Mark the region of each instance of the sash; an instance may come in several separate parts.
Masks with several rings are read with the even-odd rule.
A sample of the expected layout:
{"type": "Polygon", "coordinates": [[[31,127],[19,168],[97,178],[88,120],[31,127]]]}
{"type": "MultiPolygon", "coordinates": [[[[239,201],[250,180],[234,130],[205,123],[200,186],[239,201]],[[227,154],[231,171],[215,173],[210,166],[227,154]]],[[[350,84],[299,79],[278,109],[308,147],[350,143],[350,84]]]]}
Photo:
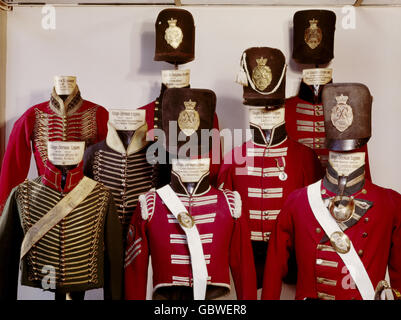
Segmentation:
{"type": "Polygon", "coordinates": [[[361,295],[364,300],[373,300],[375,296],[375,291],[371,281],[367,272],[350,239],[343,232],[324,204],[323,200],[320,193],[321,179],[317,182],[308,186],[307,190],[308,200],[313,213],[316,219],[330,239],[332,245],[348,269],[361,295]]]}
{"type": "Polygon", "coordinates": [[[208,273],[202,245],[199,233],[192,216],[188,212],[176,194],[168,184],[156,191],[167,207],[179,222],[180,225],[184,232],[185,232],[190,253],[191,264],[193,277],[193,284],[194,300],[204,300],[206,295],[207,279],[208,273]]]}
{"type": "Polygon", "coordinates": [[[50,230],[56,225],[80,204],[91,192],[96,186],[97,182],[84,176],[83,178],[73,190],[72,190],[62,199],[46,214],[29,229],[25,235],[21,247],[20,256],[20,260],[22,260],[32,247],[50,230]]]}

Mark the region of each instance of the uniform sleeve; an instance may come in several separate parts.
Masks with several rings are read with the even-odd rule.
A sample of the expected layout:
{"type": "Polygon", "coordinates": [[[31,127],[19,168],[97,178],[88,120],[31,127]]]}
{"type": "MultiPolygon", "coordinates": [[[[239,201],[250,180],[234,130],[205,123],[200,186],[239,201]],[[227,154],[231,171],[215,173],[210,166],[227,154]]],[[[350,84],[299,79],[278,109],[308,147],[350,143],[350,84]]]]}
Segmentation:
{"type": "Polygon", "coordinates": [[[92,179],[93,179],[94,176],[93,171],[93,155],[94,149],[93,151],[93,146],[89,146],[91,147],[86,148],[83,159],[83,171],[84,175],[92,179]]]}
{"type": "Polygon", "coordinates": [[[390,252],[388,267],[391,287],[401,292],[401,196],[397,193],[397,202],[395,207],[396,209],[395,221],[393,230],[392,235],[392,243],[391,247],[390,252]]]}
{"type": "Polygon", "coordinates": [[[249,231],[245,217],[241,215],[241,217],[235,220],[230,249],[230,266],[235,286],[237,297],[240,300],[257,300],[257,295],[256,272],[255,270],[253,254],[249,231]]]}
{"type": "Polygon", "coordinates": [[[105,230],[105,254],[104,265],[105,263],[104,271],[104,296],[105,300],[121,300],[123,296],[123,243],[122,228],[117,216],[115,205],[111,195],[110,196],[109,206],[106,219],[105,230]]]}
{"type": "Polygon", "coordinates": [[[107,126],[109,115],[108,111],[103,107],[102,106],[98,106],[96,114],[97,130],[97,139],[93,142],[96,143],[102,141],[106,139],[108,129],[107,126]]]}
{"type": "Polygon", "coordinates": [[[31,144],[31,137],[33,130],[34,119],[31,118],[29,109],[21,118],[16,121],[14,125],[8,141],[7,147],[2,164],[0,178],[0,212],[2,212],[3,207],[12,189],[24,181],[27,176],[29,171],[32,151],[31,144]]]}
{"type": "Polygon", "coordinates": [[[290,195],[285,202],[281,211],[278,217],[276,225],[271,237],[269,243],[265,266],[262,294],[262,300],[279,300],[281,295],[282,279],[287,275],[288,269],[288,260],[293,247],[293,225],[291,217],[291,206],[293,194],[290,195]]]}
{"type": "Polygon", "coordinates": [[[17,300],[17,289],[19,266],[19,257],[20,249],[23,238],[23,232],[20,221],[16,200],[16,187],[9,196],[4,208],[3,214],[0,218],[0,296],[0,300],[17,300]]]}
{"type": "Polygon", "coordinates": [[[125,254],[125,300],[146,300],[147,281],[149,258],[149,251],[146,230],[147,220],[144,220],[141,215],[141,206],[138,205],[132,218],[127,237],[127,246],[125,254]]]}

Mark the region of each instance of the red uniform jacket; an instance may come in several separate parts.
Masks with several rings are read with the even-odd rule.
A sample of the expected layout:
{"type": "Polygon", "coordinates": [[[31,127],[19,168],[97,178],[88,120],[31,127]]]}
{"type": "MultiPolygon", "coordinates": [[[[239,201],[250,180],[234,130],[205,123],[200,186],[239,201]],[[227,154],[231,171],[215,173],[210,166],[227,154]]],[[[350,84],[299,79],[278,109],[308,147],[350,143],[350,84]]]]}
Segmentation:
{"type": "Polygon", "coordinates": [[[231,153],[226,155],[219,174],[218,185],[228,189],[238,191],[241,196],[243,207],[243,213],[246,217],[249,225],[251,240],[256,241],[268,241],[285,199],[292,191],[317,181],[322,175],[322,169],[316,156],[312,150],[286,137],[284,125],[274,129],[273,137],[270,142],[266,144],[263,133],[255,127],[254,138],[241,146],[233,149],[231,153]],[[281,171],[286,173],[286,180],[279,180],[281,171]],[[281,135],[276,134],[283,131],[281,135]]]}
{"type": "MultiPolygon", "coordinates": [[[[324,168],[327,166],[329,150],[325,146],[325,133],[323,108],[321,100],[321,94],[324,86],[320,86],[318,95],[315,97],[313,87],[301,82],[300,88],[298,96],[292,97],[286,100],[285,107],[286,110],[285,115],[286,127],[289,137],[309,147],[315,151],[324,168]]],[[[371,181],[368,157],[367,144],[358,150],[360,152],[365,152],[365,162],[366,178],[371,181]]]]}
{"type": "MultiPolygon", "coordinates": [[[[323,230],[315,218],[308,201],[306,187],[293,192],[286,201],[278,219],[274,234],[270,241],[264,274],[263,299],[279,299],[281,290],[281,280],[287,271],[287,262],[289,250],[295,248],[298,270],[298,280],[296,290],[296,299],[313,298],[332,300],[362,299],[359,292],[355,286],[349,273],[339,255],[335,252],[323,230]]],[[[366,269],[374,288],[380,280],[384,280],[388,263],[391,286],[397,290],[401,290],[401,196],[394,191],[377,186],[366,180],[362,190],[350,194],[366,204],[356,209],[357,216],[353,217],[348,224],[345,232],[352,242],[366,269]]],[[[321,188],[324,199],[335,195],[324,184],[321,188]]]]}
{"type": "Polygon", "coordinates": [[[0,213],[12,189],[24,181],[27,176],[29,171],[32,151],[33,152],[39,176],[44,174],[47,157],[47,141],[61,140],[72,141],[86,141],[88,145],[96,143],[106,138],[107,130],[108,113],[106,109],[89,101],[83,100],[77,87],[64,103],[53,88],[52,95],[50,101],[44,102],[29,108],[15,123],[11,132],[2,165],[0,179],[0,213]],[[63,103],[65,108],[63,113],[63,103]]]}
{"type": "MultiPolygon", "coordinates": [[[[238,194],[227,190],[221,190],[211,187],[206,176],[196,185],[193,196],[189,195],[177,175],[173,171],[171,185],[190,214],[194,217],[202,242],[208,273],[208,284],[206,298],[211,299],[227,294],[230,290],[230,278],[229,273],[230,267],[233,276],[238,299],[256,299],[256,280],[251,246],[246,222],[241,215],[241,202],[238,194]]],[[[153,272],[153,298],[171,298],[178,295],[173,292],[188,289],[192,290],[192,269],[190,263],[190,257],[185,234],[175,218],[167,208],[155,191],[151,191],[140,197],[141,206],[137,206],[128,234],[125,262],[125,289],[126,299],[146,299],[147,276],[149,255],[151,253],[153,272]]]]}

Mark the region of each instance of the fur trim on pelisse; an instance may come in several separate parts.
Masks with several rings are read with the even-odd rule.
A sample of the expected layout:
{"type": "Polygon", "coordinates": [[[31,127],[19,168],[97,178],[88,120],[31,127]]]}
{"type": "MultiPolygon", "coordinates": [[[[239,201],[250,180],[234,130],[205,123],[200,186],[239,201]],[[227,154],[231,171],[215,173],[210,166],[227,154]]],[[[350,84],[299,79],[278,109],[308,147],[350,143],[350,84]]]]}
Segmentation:
{"type": "Polygon", "coordinates": [[[141,209],[141,215],[143,220],[147,220],[149,216],[148,210],[147,207],[146,199],[145,195],[140,195],[138,199],[140,203],[141,209]]]}
{"type": "Polygon", "coordinates": [[[233,214],[232,214],[234,218],[239,218],[241,217],[242,209],[242,201],[240,195],[237,191],[233,191],[234,199],[234,207],[233,214]]]}

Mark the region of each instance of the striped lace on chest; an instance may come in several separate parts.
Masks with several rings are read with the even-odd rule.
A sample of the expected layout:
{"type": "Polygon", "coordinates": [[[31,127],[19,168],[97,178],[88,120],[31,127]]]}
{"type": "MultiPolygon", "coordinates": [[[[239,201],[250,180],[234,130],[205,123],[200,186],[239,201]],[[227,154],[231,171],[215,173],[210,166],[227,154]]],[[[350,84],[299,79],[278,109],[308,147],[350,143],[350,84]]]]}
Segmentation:
{"type": "Polygon", "coordinates": [[[43,162],[46,162],[48,157],[47,152],[47,141],[84,141],[91,145],[95,140],[97,135],[96,114],[97,108],[91,108],[84,111],[61,115],[54,112],[48,113],[35,108],[35,122],[33,140],[43,162]]]}
{"type": "Polygon", "coordinates": [[[152,166],[147,162],[146,155],[146,148],[145,148],[133,154],[128,155],[112,151],[99,150],[95,152],[93,166],[94,179],[102,183],[112,192],[116,206],[118,215],[125,232],[127,228],[132,214],[137,204],[139,195],[143,194],[150,189],[152,184],[151,177],[153,170],[152,166]]]}
{"type": "MultiPolygon", "coordinates": [[[[101,240],[109,194],[99,183],[85,200],[80,203],[77,207],[39,240],[29,252],[26,258],[28,265],[28,278],[32,281],[40,281],[43,276],[42,271],[44,267],[54,267],[57,286],[66,286],[98,283],[98,252],[104,249],[101,240]]],[[[26,181],[18,188],[17,199],[24,233],[45,215],[63,198],[61,194],[39,183],[39,178],[33,181],[26,181]]]]}

